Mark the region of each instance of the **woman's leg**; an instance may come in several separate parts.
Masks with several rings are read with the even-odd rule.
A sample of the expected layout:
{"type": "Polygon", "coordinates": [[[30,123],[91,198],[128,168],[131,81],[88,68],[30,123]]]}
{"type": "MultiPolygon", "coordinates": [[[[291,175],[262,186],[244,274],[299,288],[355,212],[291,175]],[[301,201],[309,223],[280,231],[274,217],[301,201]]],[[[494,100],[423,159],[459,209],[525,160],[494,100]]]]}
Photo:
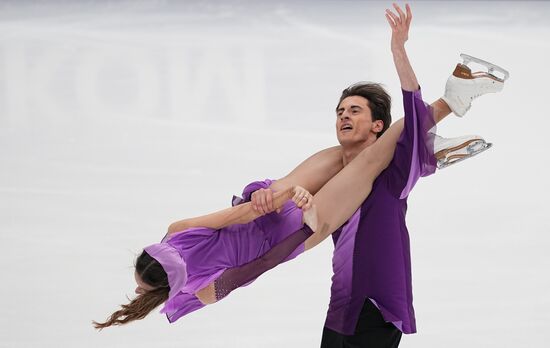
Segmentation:
{"type": "MultiPolygon", "coordinates": [[[[343,158],[341,145],[325,149],[311,156],[300,164],[290,173],[286,176],[274,182],[270,187],[275,191],[281,191],[294,186],[300,186],[308,190],[311,194],[315,194],[333,177],[343,168],[343,158]]],[[[397,139],[403,128],[403,119],[400,119],[392,125],[380,139],[375,142],[383,148],[387,155],[392,154],[386,160],[389,164],[397,139]],[[393,137],[391,136],[395,141],[389,140],[387,146],[378,143],[391,129],[393,129],[393,137]]],[[[434,119],[437,124],[439,122],[452,112],[444,100],[438,99],[430,105],[432,109],[434,119]]]]}
{"type": "Polygon", "coordinates": [[[311,194],[315,194],[324,185],[343,168],[342,153],[341,146],[335,146],[318,152],[311,156],[301,163],[287,175],[271,184],[270,188],[275,191],[282,191],[291,187],[300,186],[308,190],[311,194]]]}
{"type": "MultiPolygon", "coordinates": [[[[300,186],[308,190],[311,194],[315,194],[335,175],[343,168],[343,158],[341,145],[325,149],[311,156],[299,165],[286,176],[274,182],[270,187],[276,191],[281,191],[294,186],[300,186]]],[[[430,105],[432,109],[436,124],[452,112],[444,100],[438,99],[430,105]]],[[[403,128],[403,120],[401,119],[394,123],[390,128],[396,132],[398,137],[403,128]]],[[[390,141],[389,151],[393,154],[390,141]]],[[[395,142],[392,147],[395,148],[395,142]]]]}
{"type": "Polygon", "coordinates": [[[440,122],[442,120],[452,112],[450,108],[446,102],[442,99],[440,98],[434,102],[430,105],[432,109],[433,115],[434,120],[436,124],[440,122]]]}
{"type": "Polygon", "coordinates": [[[357,156],[314,195],[315,207],[318,218],[318,224],[314,235],[305,242],[305,250],[309,249],[324,240],[348,219],[357,209],[370,193],[374,181],[381,172],[387,167],[391,160],[398,140],[404,125],[404,118],[396,122],[373,144],[362,151],[357,156]]]}

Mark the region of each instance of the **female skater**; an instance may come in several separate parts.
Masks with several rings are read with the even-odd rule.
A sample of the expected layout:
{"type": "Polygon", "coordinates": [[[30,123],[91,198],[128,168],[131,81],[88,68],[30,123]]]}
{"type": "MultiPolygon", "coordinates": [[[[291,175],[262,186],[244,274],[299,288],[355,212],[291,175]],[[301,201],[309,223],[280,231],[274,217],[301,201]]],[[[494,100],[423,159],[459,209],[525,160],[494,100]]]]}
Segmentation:
{"type": "MultiPolygon", "coordinates": [[[[146,247],[137,260],[135,273],[137,297],[110,316],[106,322],[93,324],[99,329],[113,325],[119,325],[143,318],[154,308],[165,302],[163,310],[171,323],[184,315],[221,299],[238,287],[248,285],[264,272],[318,244],[345,222],[368,196],[374,181],[386,167],[398,165],[394,155],[397,144],[412,158],[398,173],[402,177],[395,179],[411,187],[418,178],[435,172],[435,160],[433,146],[433,134],[428,131],[450,111],[435,112],[422,102],[417,81],[407,59],[395,60],[403,91],[405,118],[395,123],[377,140],[365,148],[343,167],[341,149],[333,148],[325,150],[309,159],[291,175],[292,179],[275,183],[270,187],[277,191],[273,197],[273,208],[280,212],[265,215],[248,202],[205,216],[179,221],[172,224],[162,242],[146,247]]],[[[344,114],[355,112],[352,95],[341,99],[338,108],[344,114]]],[[[245,196],[255,189],[253,184],[245,189],[245,196]]],[[[367,114],[370,118],[370,110],[363,110],[367,114]]]]}

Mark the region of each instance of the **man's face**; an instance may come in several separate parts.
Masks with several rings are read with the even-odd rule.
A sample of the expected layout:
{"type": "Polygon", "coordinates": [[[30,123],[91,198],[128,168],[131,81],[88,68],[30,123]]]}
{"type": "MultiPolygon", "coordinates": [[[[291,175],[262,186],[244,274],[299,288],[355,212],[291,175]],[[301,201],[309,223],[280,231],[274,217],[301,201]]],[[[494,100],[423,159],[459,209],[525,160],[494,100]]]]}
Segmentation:
{"type": "Polygon", "coordinates": [[[365,143],[370,139],[376,140],[376,133],[382,129],[383,125],[382,121],[373,121],[371,111],[367,99],[360,96],[349,96],[341,102],[337,109],[337,117],[336,128],[338,141],[341,145],[346,146],[365,143]]]}

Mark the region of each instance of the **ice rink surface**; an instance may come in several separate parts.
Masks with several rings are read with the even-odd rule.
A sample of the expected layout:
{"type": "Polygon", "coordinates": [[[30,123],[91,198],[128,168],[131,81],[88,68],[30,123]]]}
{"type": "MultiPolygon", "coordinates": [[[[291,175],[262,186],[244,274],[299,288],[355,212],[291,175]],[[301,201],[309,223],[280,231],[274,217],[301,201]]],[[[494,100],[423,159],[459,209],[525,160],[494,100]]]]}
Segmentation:
{"type": "MultiPolygon", "coordinates": [[[[393,117],[402,116],[401,95],[389,48],[390,31],[383,14],[389,2],[351,1],[189,1],[4,1],[0,3],[0,239],[2,251],[0,262],[0,347],[318,347],[330,293],[332,242],[328,241],[298,259],[280,266],[224,300],[170,324],[156,311],[140,322],[96,332],[90,320],[102,320],[134,293],[132,261],[143,246],[159,241],[172,221],[221,209],[252,180],[281,177],[314,152],[336,144],[334,108],[342,89],[359,79],[383,82],[394,97],[393,117]]],[[[490,151],[420,181],[409,199],[408,223],[412,246],[414,299],[419,333],[403,337],[401,347],[544,347],[550,343],[550,263],[549,170],[547,129],[550,125],[547,92],[550,54],[550,2],[458,2],[411,2],[414,18],[407,48],[427,102],[442,96],[445,82],[463,52],[497,63],[512,73],[502,93],[480,97],[464,120],[452,116],[438,127],[441,135],[481,134],[495,145],[490,151]]]]}

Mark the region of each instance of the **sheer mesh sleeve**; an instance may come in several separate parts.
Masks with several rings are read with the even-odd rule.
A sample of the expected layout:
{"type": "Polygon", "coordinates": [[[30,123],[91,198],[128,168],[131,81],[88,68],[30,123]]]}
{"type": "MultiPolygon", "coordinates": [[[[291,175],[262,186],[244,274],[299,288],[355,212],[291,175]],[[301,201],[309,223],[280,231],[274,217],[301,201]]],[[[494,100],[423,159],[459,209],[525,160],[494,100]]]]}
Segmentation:
{"type": "Polygon", "coordinates": [[[298,230],[290,235],[272,248],[262,256],[241,266],[230,268],[223,272],[221,276],[216,279],[214,284],[215,290],[216,300],[220,300],[226,296],[232,291],[237,288],[244,285],[258,277],[265,272],[273,268],[285,260],[293,251],[310,237],[314,232],[305,224],[302,229],[298,230]]]}

